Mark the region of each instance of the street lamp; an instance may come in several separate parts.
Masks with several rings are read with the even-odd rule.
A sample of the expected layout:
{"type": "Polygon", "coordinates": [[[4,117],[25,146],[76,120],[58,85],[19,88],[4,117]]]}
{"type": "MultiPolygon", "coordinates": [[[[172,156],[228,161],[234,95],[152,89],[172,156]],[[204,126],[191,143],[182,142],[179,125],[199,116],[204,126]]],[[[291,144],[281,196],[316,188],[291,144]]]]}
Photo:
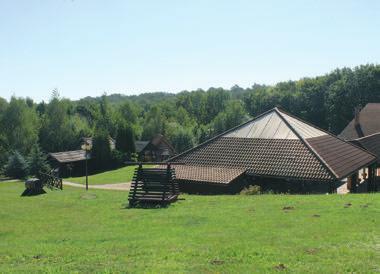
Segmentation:
{"type": "Polygon", "coordinates": [[[84,141],[86,142],[81,146],[82,150],[86,151],[85,152],[85,164],[86,180],[86,190],[88,190],[88,161],[89,153],[91,150],[92,146],[88,141],[84,141]]]}

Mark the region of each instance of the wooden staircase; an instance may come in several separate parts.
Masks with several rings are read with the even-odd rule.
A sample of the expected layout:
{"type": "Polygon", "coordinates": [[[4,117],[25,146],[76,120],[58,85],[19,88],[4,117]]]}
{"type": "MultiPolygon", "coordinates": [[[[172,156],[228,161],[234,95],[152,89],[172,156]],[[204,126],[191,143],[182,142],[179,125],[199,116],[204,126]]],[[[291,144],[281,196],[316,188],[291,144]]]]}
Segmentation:
{"type": "Polygon", "coordinates": [[[141,163],[135,170],[134,175],[129,194],[129,207],[135,207],[142,204],[153,204],[166,205],[177,200],[179,193],[179,188],[178,184],[175,180],[175,169],[168,164],[166,168],[143,168],[141,163]]]}

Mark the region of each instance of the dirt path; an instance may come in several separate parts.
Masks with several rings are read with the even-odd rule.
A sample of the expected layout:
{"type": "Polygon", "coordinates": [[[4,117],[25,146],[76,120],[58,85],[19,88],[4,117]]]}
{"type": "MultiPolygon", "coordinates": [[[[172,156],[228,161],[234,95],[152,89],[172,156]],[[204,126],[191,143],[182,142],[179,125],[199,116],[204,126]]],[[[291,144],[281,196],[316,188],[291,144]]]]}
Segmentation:
{"type": "MultiPolygon", "coordinates": [[[[89,189],[101,189],[110,190],[129,191],[130,189],[130,187],[131,183],[129,182],[125,183],[108,184],[98,185],[89,185],[89,189]]],[[[82,184],[65,181],[64,180],[63,185],[70,186],[74,187],[85,188],[85,185],[82,184]]]]}

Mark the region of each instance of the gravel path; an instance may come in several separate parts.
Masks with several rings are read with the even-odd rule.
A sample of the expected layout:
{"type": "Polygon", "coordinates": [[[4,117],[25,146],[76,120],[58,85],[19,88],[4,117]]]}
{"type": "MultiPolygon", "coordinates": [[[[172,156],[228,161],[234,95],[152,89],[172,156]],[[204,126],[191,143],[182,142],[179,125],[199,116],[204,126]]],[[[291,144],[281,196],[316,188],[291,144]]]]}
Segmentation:
{"type": "MultiPolygon", "coordinates": [[[[129,191],[130,189],[130,187],[131,183],[129,182],[125,183],[121,183],[109,184],[97,185],[93,185],[89,184],[89,189],[101,189],[110,190],[129,191]]],[[[64,180],[63,185],[70,186],[74,187],[85,188],[85,185],[82,184],[65,181],[64,180]]]]}

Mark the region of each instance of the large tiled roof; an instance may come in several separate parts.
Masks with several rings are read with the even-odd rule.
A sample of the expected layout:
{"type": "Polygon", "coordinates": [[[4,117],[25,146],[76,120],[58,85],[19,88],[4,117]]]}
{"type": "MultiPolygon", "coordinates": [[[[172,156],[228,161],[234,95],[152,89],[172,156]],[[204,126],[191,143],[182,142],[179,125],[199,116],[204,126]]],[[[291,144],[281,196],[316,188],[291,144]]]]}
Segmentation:
{"type": "Polygon", "coordinates": [[[360,111],[358,120],[360,128],[355,126],[355,117],[338,136],[346,140],[352,140],[370,135],[377,133],[380,133],[380,103],[369,103],[360,111]]]}
{"type": "Polygon", "coordinates": [[[276,108],[252,120],[214,138],[170,160],[184,163],[188,165],[206,167],[244,169],[249,173],[259,176],[289,178],[293,179],[319,181],[330,181],[340,179],[375,161],[375,156],[365,151],[303,121],[281,110],[276,108]]]}
{"type": "Polygon", "coordinates": [[[61,163],[66,163],[73,162],[82,161],[86,159],[86,152],[83,150],[77,150],[73,151],[70,151],[53,153],[49,153],[49,156],[61,163]]]}

